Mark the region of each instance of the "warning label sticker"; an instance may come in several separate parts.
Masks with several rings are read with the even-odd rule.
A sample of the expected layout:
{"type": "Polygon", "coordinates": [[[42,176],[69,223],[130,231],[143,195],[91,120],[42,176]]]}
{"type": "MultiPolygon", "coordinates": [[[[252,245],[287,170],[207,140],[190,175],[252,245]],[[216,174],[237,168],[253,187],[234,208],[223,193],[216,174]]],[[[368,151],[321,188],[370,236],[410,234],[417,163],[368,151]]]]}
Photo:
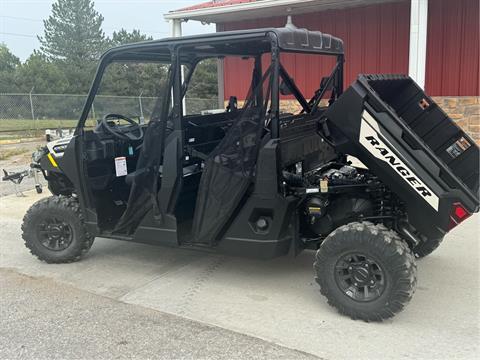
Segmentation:
{"type": "Polygon", "coordinates": [[[116,176],[119,177],[127,175],[127,170],[126,157],[119,157],[115,158],[115,164],[116,176]]]}
{"type": "Polygon", "coordinates": [[[464,137],[463,136],[460,138],[454,143],[446,149],[447,153],[453,158],[457,158],[459,156],[469,148],[471,147],[471,143],[464,137]]]}

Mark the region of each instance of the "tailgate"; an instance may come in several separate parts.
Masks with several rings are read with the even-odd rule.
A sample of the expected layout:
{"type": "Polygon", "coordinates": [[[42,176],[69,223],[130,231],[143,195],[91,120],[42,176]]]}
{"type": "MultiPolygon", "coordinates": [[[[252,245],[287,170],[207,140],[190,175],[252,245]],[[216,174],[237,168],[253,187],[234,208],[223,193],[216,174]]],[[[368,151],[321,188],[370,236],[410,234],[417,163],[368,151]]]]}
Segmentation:
{"type": "Polygon", "coordinates": [[[363,162],[394,192],[405,201],[410,223],[426,234],[434,226],[446,233],[450,227],[452,207],[459,203],[470,213],[477,212],[479,204],[479,149],[475,142],[456,125],[443,111],[410,77],[402,75],[361,75],[357,81],[324,113],[332,129],[332,135],[339,150],[357,157],[363,162]]]}

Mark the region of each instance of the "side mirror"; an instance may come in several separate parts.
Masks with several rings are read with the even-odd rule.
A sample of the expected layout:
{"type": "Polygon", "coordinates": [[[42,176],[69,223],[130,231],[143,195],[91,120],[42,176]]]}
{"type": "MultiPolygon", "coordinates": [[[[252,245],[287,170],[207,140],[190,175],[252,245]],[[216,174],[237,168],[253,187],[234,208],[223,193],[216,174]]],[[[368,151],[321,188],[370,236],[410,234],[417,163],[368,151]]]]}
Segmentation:
{"type": "Polygon", "coordinates": [[[292,94],[291,90],[286,84],[284,81],[282,81],[279,87],[279,91],[281,95],[290,95],[292,94]]]}

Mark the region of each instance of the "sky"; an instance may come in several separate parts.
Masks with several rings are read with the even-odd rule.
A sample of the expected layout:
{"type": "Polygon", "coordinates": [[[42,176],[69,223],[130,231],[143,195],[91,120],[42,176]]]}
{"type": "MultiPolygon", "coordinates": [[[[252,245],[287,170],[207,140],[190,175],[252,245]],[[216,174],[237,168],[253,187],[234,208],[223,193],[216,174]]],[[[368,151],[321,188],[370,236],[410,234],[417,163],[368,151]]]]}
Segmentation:
{"type": "MultiPolygon", "coordinates": [[[[163,0],[95,0],[95,9],[104,16],[103,29],[108,37],[114,31],[124,28],[128,30],[138,29],[142,32],[155,38],[169,37],[170,31],[170,24],[163,19],[163,15],[169,11],[185,7],[206,1],[207,0],[177,0],[173,1],[163,0]]],[[[4,43],[11,51],[23,61],[39,46],[37,35],[43,35],[43,20],[49,17],[51,10],[51,6],[54,0],[0,0],[0,43],[4,43]]],[[[189,35],[215,31],[214,25],[203,25],[195,20],[183,24],[183,35],[189,35]]]]}

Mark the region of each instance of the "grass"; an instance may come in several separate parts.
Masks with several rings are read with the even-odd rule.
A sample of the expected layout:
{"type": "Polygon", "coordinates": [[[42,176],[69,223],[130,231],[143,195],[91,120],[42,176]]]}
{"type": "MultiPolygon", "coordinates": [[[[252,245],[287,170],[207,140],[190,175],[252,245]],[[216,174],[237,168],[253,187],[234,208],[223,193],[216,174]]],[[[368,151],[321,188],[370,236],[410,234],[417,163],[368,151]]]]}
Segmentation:
{"type": "MultiPolygon", "coordinates": [[[[53,130],[58,128],[65,129],[71,129],[76,127],[78,120],[68,119],[38,119],[34,121],[30,119],[0,119],[0,144],[7,144],[21,142],[25,140],[31,140],[36,137],[40,139],[45,137],[45,130],[49,129],[53,130]]],[[[93,127],[97,124],[92,119],[88,119],[86,123],[86,127],[93,127]]]]}
{"type": "Polygon", "coordinates": [[[13,148],[15,149],[0,150],[0,160],[6,160],[14,156],[24,154],[31,151],[30,149],[22,148],[13,148]]]}
{"type": "Polygon", "coordinates": [[[74,128],[79,120],[51,119],[39,119],[35,121],[28,119],[0,119],[0,132],[15,131],[24,131],[29,130],[33,131],[36,129],[55,129],[59,127],[64,128],[74,128]]]}

